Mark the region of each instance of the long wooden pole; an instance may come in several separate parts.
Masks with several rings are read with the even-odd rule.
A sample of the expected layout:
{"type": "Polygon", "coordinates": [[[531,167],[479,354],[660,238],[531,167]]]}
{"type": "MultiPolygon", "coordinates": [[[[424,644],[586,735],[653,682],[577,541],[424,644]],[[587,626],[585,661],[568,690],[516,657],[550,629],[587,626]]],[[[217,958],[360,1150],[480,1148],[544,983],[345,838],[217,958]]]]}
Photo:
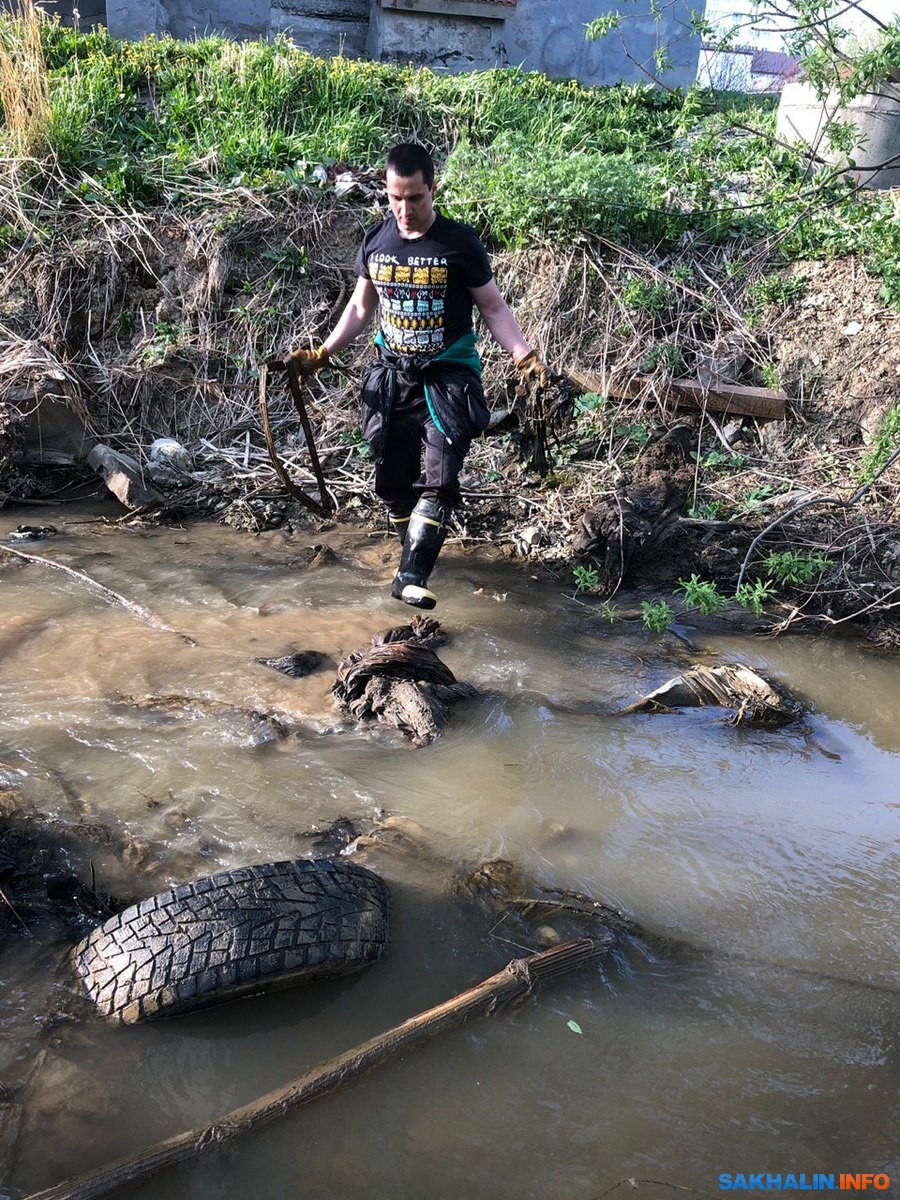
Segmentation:
{"type": "Polygon", "coordinates": [[[24,1200],[93,1200],[134,1185],[213,1146],[221,1145],[264,1125],[307,1102],[329,1092],[363,1072],[475,1016],[489,1016],[509,1001],[528,994],[537,984],[573,972],[602,957],[613,943],[612,936],[580,939],[510,962],[503,970],[457,996],[415,1016],[204,1127],[190,1130],[29,1196],[24,1200]]]}

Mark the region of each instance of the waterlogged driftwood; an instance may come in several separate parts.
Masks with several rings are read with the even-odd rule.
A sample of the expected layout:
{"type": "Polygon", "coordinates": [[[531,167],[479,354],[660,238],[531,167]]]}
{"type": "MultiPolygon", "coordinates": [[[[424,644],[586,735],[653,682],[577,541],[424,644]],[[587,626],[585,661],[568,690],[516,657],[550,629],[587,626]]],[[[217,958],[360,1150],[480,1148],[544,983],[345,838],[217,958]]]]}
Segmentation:
{"type": "Polygon", "coordinates": [[[718,382],[707,386],[700,379],[677,378],[664,385],[639,375],[619,376],[572,369],[568,372],[572,382],[586,391],[626,399],[638,399],[650,393],[655,394],[660,400],[697,409],[709,409],[729,415],[749,416],[758,420],[784,420],[787,397],[784,392],[772,389],[718,382]]]}
{"type": "Polygon", "coordinates": [[[382,631],[374,635],[370,644],[355,651],[340,664],[332,691],[341,710],[358,721],[375,721],[400,730],[417,746],[429,745],[445,728],[452,704],[477,694],[471,685],[458,682],[453,673],[438,657],[432,647],[445,639],[439,623],[433,619],[417,616],[411,624],[382,631]]]}
{"type": "Polygon", "coordinates": [[[611,937],[583,938],[510,962],[503,970],[457,996],[415,1016],[283,1086],[205,1126],[172,1137],[136,1153],[33,1194],[24,1200],[96,1200],[141,1182],[163,1170],[195,1158],[198,1153],[248,1134],[370,1069],[392,1059],[397,1055],[477,1016],[490,1016],[508,1002],[529,994],[537,985],[578,970],[603,957],[613,943],[611,937]]]}
{"type": "Polygon", "coordinates": [[[784,695],[751,669],[740,664],[729,664],[713,668],[700,665],[689,669],[623,710],[625,714],[639,712],[670,712],[676,708],[716,705],[734,710],[730,723],[735,724],[781,725],[797,719],[803,710],[798,703],[784,695]]]}

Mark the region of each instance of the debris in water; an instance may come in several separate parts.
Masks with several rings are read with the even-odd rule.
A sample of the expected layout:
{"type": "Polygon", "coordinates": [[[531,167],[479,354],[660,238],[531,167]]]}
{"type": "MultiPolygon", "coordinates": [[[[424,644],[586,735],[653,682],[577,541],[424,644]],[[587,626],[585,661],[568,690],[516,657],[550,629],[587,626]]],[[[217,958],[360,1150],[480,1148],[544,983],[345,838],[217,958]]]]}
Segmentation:
{"type": "Polygon", "coordinates": [[[730,724],[782,725],[798,719],[804,710],[799,703],[781,692],[751,669],[740,664],[728,664],[712,668],[700,665],[690,668],[623,710],[624,714],[639,712],[670,712],[676,708],[715,705],[735,710],[729,720],[730,724]]]}
{"type": "Polygon", "coordinates": [[[293,678],[302,678],[317,671],[327,660],[327,656],[321,652],[312,650],[294,652],[280,657],[270,658],[255,658],[255,662],[269,667],[293,678]]]}
{"type": "Polygon", "coordinates": [[[439,623],[431,618],[416,617],[411,624],[382,631],[376,634],[368,645],[356,650],[339,665],[337,679],[332,689],[340,709],[358,721],[377,721],[400,730],[418,746],[427,745],[440,735],[449,718],[449,708],[454,702],[472,697],[477,693],[471,685],[458,682],[450,669],[440,660],[431,647],[446,639],[439,623]]]}
{"type": "Polygon", "coordinates": [[[33,526],[24,524],[20,524],[10,536],[10,540],[15,541],[32,541],[41,540],[49,536],[57,534],[58,530],[53,526],[33,526]]]}

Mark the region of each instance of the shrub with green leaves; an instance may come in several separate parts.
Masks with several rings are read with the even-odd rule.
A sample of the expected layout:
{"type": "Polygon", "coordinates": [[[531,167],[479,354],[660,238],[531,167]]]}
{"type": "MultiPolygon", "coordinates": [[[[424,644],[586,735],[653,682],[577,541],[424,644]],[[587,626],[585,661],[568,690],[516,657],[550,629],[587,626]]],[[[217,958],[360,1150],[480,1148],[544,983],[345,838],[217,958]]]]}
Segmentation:
{"type": "Polygon", "coordinates": [[[611,154],[584,149],[564,155],[535,153],[535,147],[521,134],[507,131],[487,147],[462,142],[450,154],[444,171],[445,209],[449,215],[468,222],[509,248],[520,248],[535,242],[597,234],[612,238],[663,238],[672,235],[679,221],[653,209],[665,191],[658,168],[628,152],[611,154]]]}
{"type": "Polygon", "coordinates": [[[900,405],[895,405],[884,414],[870,450],[863,457],[858,473],[858,480],[861,484],[871,482],[888,461],[890,457],[900,446],[900,405]]]}
{"type": "Polygon", "coordinates": [[[702,579],[695,573],[687,580],[681,579],[677,580],[677,588],[683,592],[685,605],[689,609],[698,611],[703,615],[710,615],[727,607],[728,600],[718,592],[717,584],[712,581],[702,579]]]}
{"type": "Polygon", "coordinates": [[[831,560],[820,552],[816,551],[786,550],[788,551],[770,552],[764,560],[765,570],[781,584],[797,585],[809,583],[818,578],[831,564],[831,560]]]}

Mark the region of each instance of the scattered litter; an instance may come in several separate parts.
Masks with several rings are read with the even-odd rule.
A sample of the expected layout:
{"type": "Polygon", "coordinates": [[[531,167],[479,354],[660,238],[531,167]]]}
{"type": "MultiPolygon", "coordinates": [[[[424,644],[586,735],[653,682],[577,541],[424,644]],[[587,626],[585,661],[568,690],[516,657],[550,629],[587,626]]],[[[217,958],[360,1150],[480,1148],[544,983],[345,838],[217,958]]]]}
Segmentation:
{"type": "Polygon", "coordinates": [[[175,438],[163,437],[154,440],[150,447],[149,458],[152,463],[160,464],[176,472],[190,472],[193,468],[193,463],[189,451],[179,442],[175,438]]]}

